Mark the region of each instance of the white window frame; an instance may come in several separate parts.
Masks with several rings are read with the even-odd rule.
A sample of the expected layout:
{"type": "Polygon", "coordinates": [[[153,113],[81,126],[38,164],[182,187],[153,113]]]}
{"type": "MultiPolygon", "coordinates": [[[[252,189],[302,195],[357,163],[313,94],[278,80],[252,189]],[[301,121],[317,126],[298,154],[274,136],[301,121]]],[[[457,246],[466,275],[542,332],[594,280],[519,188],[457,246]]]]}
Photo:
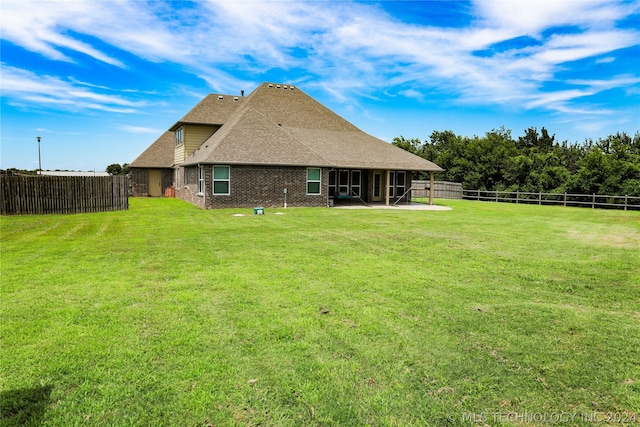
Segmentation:
{"type": "Polygon", "coordinates": [[[306,173],[306,195],[321,195],[322,193],[322,168],[316,168],[308,167],[306,173]],[[309,177],[309,172],[312,170],[318,170],[319,172],[319,179],[317,180],[310,180],[309,177]],[[309,190],[309,184],[311,184],[312,183],[318,183],[318,192],[316,193],[310,193],[309,190]]]}
{"type": "Polygon", "coordinates": [[[398,197],[402,197],[403,195],[406,190],[406,172],[404,171],[398,171],[396,174],[396,193],[398,197]],[[403,181],[404,183],[401,187],[399,184],[399,177],[403,175],[403,181]]]}
{"type": "Polygon", "coordinates": [[[231,187],[230,183],[231,179],[231,170],[229,165],[214,165],[212,169],[212,194],[215,196],[226,196],[230,195],[231,187]],[[216,193],[215,186],[216,182],[227,182],[227,193],[216,193]],[[226,168],[228,177],[225,179],[215,178],[215,172],[216,168],[226,168]]]}
{"type": "Polygon", "coordinates": [[[204,166],[199,166],[198,169],[198,194],[200,195],[204,195],[205,187],[205,171],[204,166]]]}
{"type": "Polygon", "coordinates": [[[389,176],[389,184],[388,182],[389,190],[389,195],[391,198],[395,197],[395,186],[396,182],[395,177],[395,171],[390,171],[389,176]]]}
{"type": "Polygon", "coordinates": [[[328,174],[328,178],[329,180],[328,185],[329,197],[333,197],[337,195],[337,174],[338,176],[337,170],[333,169],[335,170],[330,170],[328,174]]]}
{"type": "Polygon", "coordinates": [[[175,133],[175,146],[178,147],[183,145],[184,143],[184,128],[185,127],[181,126],[179,128],[175,130],[174,135],[175,133]]]}
{"type": "Polygon", "coordinates": [[[352,170],[351,173],[351,194],[349,195],[354,195],[358,197],[362,197],[361,196],[362,174],[360,170],[352,170]],[[357,175],[358,177],[357,181],[353,177],[357,175]],[[358,182],[358,184],[355,184],[355,182],[358,182]]]}
{"type": "Polygon", "coordinates": [[[338,194],[347,193],[345,194],[350,195],[350,171],[346,169],[340,169],[338,172],[337,180],[338,190],[338,194]],[[342,180],[343,176],[346,180],[346,182],[342,180]]]}

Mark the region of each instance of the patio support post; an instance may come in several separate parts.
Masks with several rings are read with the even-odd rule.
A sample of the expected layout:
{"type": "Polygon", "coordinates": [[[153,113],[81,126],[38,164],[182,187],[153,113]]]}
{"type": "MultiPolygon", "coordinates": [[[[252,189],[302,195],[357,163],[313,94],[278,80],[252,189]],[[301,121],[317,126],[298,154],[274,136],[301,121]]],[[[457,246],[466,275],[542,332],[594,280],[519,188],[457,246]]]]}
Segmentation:
{"type": "Polygon", "coordinates": [[[386,194],[386,205],[389,205],[390,201],[390,170],[386,170],[386,180],[385,184],[386,194]]]}
{"type": "Polygon", "coordinates": [[[430,182],[429,201],[429,205],[433,205],[433,201],[434,197],[433,198],[434,192],[434,172],[431,171],[430,174],[430,182]]]}

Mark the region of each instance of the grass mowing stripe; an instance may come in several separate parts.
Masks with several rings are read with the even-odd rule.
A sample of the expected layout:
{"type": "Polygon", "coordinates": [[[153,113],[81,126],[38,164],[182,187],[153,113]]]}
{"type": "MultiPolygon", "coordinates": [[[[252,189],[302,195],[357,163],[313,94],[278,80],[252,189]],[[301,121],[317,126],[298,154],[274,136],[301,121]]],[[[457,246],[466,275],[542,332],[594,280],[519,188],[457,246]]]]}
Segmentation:
{"type": "Polygon", "coordinates": [[[130,211],[60,216],[2,217],[1,376],[2,425],[431,425],[462,425],[464,413],[520,412],[611,412],[631,414],[640,408],[640,259],[640,214],[630,212],[440,200],[454,210],[437,212],[304,208],[257,216],[241,210],[203,211],[174,199],[132,199],[130,211]]]}

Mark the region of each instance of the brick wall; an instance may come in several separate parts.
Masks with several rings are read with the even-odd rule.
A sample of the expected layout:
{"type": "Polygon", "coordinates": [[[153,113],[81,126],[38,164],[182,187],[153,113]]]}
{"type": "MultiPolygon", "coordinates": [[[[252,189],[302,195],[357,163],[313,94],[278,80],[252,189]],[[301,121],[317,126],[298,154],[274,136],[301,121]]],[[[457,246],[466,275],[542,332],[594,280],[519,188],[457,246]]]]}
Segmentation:
{"type": "MultiPolygon", "coordinates": [[[[200,207],[204,209],[205,207],[205,196],[198,193],[198,166],[193,166],[191,167],[180,167],[178,172],[180,175],[179,180],[180,184],[176,189],[176,198],[181,199],[200,207]]],[[[206,166],[205,169],[210,179],[211,167],[206,166]]],[[[206,176],[205,181],[206,183],[206,176]]]]}
{"type": "MultiPolygon", "coordinates": [[[[176,197],[205,209],[226,208],[250,208],[261,206],[266,208],[283,207],[284,203],[284,188],[287,188],[287,206],[291,207],[306,206],[327,206],[328,169],[322,168],[321,195],[306,195],[306,189],[307,167],[262,166],[234,165],[230,166],[230,195],[212,195],[212,165],[204,165],[205,178],[205,194],[199,194],[198,189],[198,166],[193,166],[179,169],[179,185],[176,189],[176,197]]],[[[365,201],[369,201],[373,187],[372,171],[362,170],[362,197],[365,201]]],[[[405,190],[409,189],[411,172],[406,170],[405,190]]],[[[401,203],[411,199],[411,192],[405,196],[401,203]]],[[[396,198],[392,197],[389,202],[394,203],[396,198]]],[[[384,187],[382,191],[384,202],[384,187]]]]}
{"type": "MultiPolygon", "coordinates": [[[[327,202],[326,193],[327,171],[323,169],[321,195],[306,195],[307,167],[281,167],[259,166],[232,166],[230,172],[230,182],[231,192],[230,196],[208,194],[207,208],[234,207],[253,207],[257,206],[270,207],[282,207],[284,203],[284,188],[287,188],[287,205],[292,207],[299,206],[326,206],[327,202]]],[[[210,175],[207,182],[211,182],[210,175]]]]}
{"type": "Polygon", "coordinates": [[[230,195],[212,195],[212,165],[205,165],[205,184],[206,190],[204,195],[198,195],[198,167],[185,168],[188,175],[186,184],[176,191],[176,196],[184,200],[207,209],[240,207],[249,208],[260,206],[267,208],[284,207],[284,188],[287,188],[287,206],[291,207],[302,206],[326,206],[327,202],[326,190],[328,175],[327,170],[323,169],[322,174],[321,195],[306,195],[307,167],[300,167],[231,165],[230,170],[230,195]]]}

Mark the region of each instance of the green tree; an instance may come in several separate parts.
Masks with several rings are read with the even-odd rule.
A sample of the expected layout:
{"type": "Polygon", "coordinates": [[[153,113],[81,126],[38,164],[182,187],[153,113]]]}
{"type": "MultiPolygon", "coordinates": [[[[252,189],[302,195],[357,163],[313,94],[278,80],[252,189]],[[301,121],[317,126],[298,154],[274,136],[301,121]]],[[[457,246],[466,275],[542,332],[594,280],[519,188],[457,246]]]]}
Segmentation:
{"type": "Polygon", "coordinates": [[[106,171],[108,173],[111,175],[118,175],[122,173],[122,167],[120,164],[116,163],[107,166],[106,171]]]}
{"type": "Polygon", "coordinates": [[[524,135],[514,140],[511,136],[511,131],[502,127],[488,132],[482,137],[461,137],[450,130],[432,132],[429,142],[401,137],[394,139],[394,144],[441,166],[445,171],[437,175],[438,179],[459,182],[467,189],[541,192],[624,195],[640,196],[640,132],[631,137],[623,132],[596,140],[586,140],[583,144],[563,142],[557,143],[544,126],[539,132],[534,126],[525,130],[524,135]]]}
{"type": "Polygon", "coordinates": [[[406,139],[402,136],[393,139],[392,144],[398,147],[417,155],[420,155],[422,150],[422,141],[417,138],[410,139],[406,139]]]}

